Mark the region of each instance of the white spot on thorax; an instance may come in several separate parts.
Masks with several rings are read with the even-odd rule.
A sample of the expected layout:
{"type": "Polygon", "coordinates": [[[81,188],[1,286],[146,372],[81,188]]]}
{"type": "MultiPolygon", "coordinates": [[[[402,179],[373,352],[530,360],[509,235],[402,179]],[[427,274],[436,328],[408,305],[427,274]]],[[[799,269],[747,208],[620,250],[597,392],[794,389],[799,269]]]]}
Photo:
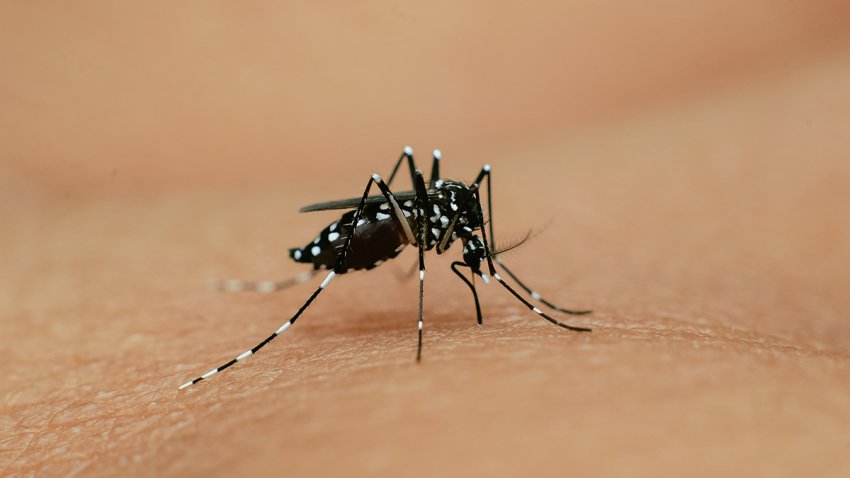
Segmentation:
{"type": "Polygon", "coordinates": [[[380,212],[376,214],[376,219],[379,220],[383,220],[391,218],[389,214],[381,213],[380,212]]]}

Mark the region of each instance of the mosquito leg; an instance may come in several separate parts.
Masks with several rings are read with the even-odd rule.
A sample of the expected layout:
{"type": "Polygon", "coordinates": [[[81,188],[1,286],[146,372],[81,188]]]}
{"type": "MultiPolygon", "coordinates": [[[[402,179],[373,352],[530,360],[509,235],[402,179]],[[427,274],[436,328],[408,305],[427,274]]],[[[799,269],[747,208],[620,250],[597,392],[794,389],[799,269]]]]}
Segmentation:
{"type": "Polygon", "coordinates": [[[185,383],[179,387],[179,390],[183,390],[217,373],[254,354],[287,329],[292,326],[295,322],[319,294],[323,290],[324,290],[335,276],[335,271],[330,271],[326,278],[307,300],[298,310],[294,316],[282,325],[273,333],[256,345],[230,361],[213,369],[206,373],[192,380],[185,383]]]}
{"type": "Polygon", "coordinates": [[[456,275],[469,287],[473,295],[475,305],[476,309],[476,316],[478,325],[482,325],[483,323],[482,315],[479,301],[476,289],[472,281],[471,281],[464,276],[462,272],[457,269],[457,267],[470,267],[464,263],[459,261],[456,261],[451,264],[451,268],[456,275]]]}
{"type": "Polygon", "coordinates": [[[593,312],[590,310],[573,310],[560,307],[550,302],[524,284],[504,263],[498,256],[494,259],[504,271],[527,293],[534,299],[540,302],[553,310],[567,314],[574,315],[585,315],[593,312]]]}
{"type": "Polygon", "coordinates": [[[427,217],[425,213],[429,208],[429,203],[427,193],[421,172],[416,170],[414,180],[414,189],[416,192],[416,204],[419,209],[418,214],[418,234],[419,280],[418,334],[417,362],[421,361],[421,357],[423,338],[423,329],[424,281],[425,271],[424,252],[427,247],[427,217]]]}
{"type": "Polygon", "coordinates": [[[414,180],[416,168],[414,160],[413,151],[412,146],[405,146],[401,155],[395,165],[387,181],[387,186],[391,185],[399,168],[404,160],[406,159],[408,163],[410,177],[412,182],[414,180]]]}
{"type": "Polygon", "coordinates": [[[301,273],[296,276],[286,280],[278,281],[247,281],[238,279],[218,280],[214,280],[210,281],[209,286],[210,290],[221,292],[251,292],[270,293],[280,291],[304,282],[314,277],[319,272],[316,270],[310,270],[301,273]]]}
{"type": "Polygon", "coordinates": [[[434,185],[435,182],[440,179],[440,169],[441,151],[438,149],[434,149],[432,155],[433,153],[432,169],[430,179],[430,185],[434,185]]]}
{"type": "Polygon", "coordinates": [[[329,272],[325,279],[307,300],[298,310],[293,317],[284,323],[273,333],[256,345],[235,358],[180,386],[179,391],[187,388],[217,373],[254,354],[291,326],[312,303],[316,298],[328,285],[337,273],[342,273],[346,272],[345,262],[350,246],[351,240],[356,230],[357,221],[365,206],[367,196],[375,179],[374,175],[368,182],[363,195],[354,215],[351,223],[343,226],[348,228],[347,237],[333,270],[329,272]]]}
{"type": "Polygon", "coordinates": [[[519,294],[509,285],[504,280],[496,271],[489,243],[485,229],[483,213],[481,211],[480,199],[477,187],[485,175],[489,175],[489,165],[485,165],[475,182],[473,184],[473,195],[477,203],[477,211],[482,228],[481,229],[490,274],[516,298],[532,311],[548,321],[565,329],[581,332],[591,332],[591,328],[573,326],[563,323],[551,317],[533,305],[527,300],[519,294]]]}
{"type": "MultiPolygon", "coordinates": [[[[489,243],[485,236],[485,242],[489,246],[488,257],[491,251],[495,249],[494,238],[493,205],[492,207],[492,172],[489,165],[485,165],[473,185],[473,187],[478,187],[486,178],[487,184],[487,207],[488,225],[490,237],[489,243]]],[[[540,294],[527,287],[498,257],[494,257],[495,260],[514,281],[527,293],[533,298],[550,308],[556,311],[572,315],[583,315],[592,313],[592,310],[573,310],[560,307],[552,303],[540,296],[540,294]]],[[[484,227],[482,218],[482,229],[484,227]]]]}

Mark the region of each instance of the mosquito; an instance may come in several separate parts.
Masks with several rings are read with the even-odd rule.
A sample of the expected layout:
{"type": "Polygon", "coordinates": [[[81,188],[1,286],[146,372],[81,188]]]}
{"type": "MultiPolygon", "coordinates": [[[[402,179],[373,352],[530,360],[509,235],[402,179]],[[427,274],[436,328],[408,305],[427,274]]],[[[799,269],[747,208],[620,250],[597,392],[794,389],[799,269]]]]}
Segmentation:
{"type": "Polygon", "coordinates": [[[420,170],[416,167],[412,147],[406,146],[385,183],[379,174],[372,174],[361,197],[317,203],[301,208],[299,212],[306,212],[349,209],[341,217],[322,230],[312,242],[303,247],[289,249],[289,255],[294,261],[312,265],[312,269],[290,280],[250,282],[237,280],[225,281],[219,287],[226,291],[275,292],[310,279],[323,270],[329,271],[323,281],[291,318],[258,344],[224,364],[180,386],[182,390],[210,377],[256,353],[279,335],[292,326],[336,276],[358,270],[370,270],[395,257],[408,245],[418,248],[419,290],[417,362],[421,360],[423,337],[423,309],[425,269],[424,252],[436,249],[437,254],[445,253],[458,239],[463,244],[462,261],[452,262],[451,269],[471,290],[475,306],[477,323],[483,324],[480,304],[474,281],[477,275],[487,284],[490,278],[481,268],[486,261],[486,271],[519,301],[536,314],[555,325],[575,332],[591,332],[590,328],[574,326],[558,321],[534,305],[506,282],[497,272],[496,263],[523,290],[535,300],[552,310],[571,315],[590,314],[590,310],[572,310],[559,307],[528,287],[502,261],[493,241],[492,175],[490,165],[484,165],[472,183],[443,179],[440,175],[441,151],[433,150],[430,180],[426,183],[420,170]],[[412,191],[392,192],[390,186],[406,160],[413,187],[412,191]],[[488,220],[485,222],[481,199],[481,187],[486,179],[488,220]],[[377,186],[381,195],[370,195],[373,186],[377,186]],[[468,269],[472,280],[466,277],[461,269],[468,269]]]}

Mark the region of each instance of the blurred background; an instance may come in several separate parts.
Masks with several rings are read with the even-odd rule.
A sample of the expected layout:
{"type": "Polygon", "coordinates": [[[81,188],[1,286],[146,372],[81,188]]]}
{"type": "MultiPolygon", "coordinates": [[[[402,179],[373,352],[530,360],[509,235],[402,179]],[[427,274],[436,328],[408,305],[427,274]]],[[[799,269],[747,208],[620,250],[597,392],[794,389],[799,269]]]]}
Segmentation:
{"type": "Polygon", "coordinates": [[[4,176],[13,175],[45,191],[90,194],[158,188],[225,187],[266,182],[284,188],[313,186],[328,175],[367,177],[369,169],[387,165],[405,143],[418,146],[421,153],[438,146],[451,156],[479,163],[493,156],[508,161],[530,141],[567,141],[649,111],[669,110],[744,82],[797,69],[847,46],[850,6],[841,1],[781,2],[762,0],[687,3],[659,0],[647,2],[581,1],[545,2],[522,6],[508,2],[378,2],[295,4],[284,2],[198,2],[129,4],[105,2],[59,3],[5,3],[2,8],[2,68],[0,130],[4,176]]]}
{"type": "MultiPolygon", "coordinates": [[[[836,0],[581,1],[507,2],[8,2],[0,3],[0,402],[0,475],[174,475],[316,473],[373,476],[475,475],[506,476],[848,476],[850,289],[850,3],[836,0]],[[596,327],[589,337],[563,336],[528,318],[524,309],[492,287],[481,297],[491,328],[473,329],[468,293],[447,271],[447,258],[429,258],[427,365],[412,371],[416,284],[399,284],[391,270],[337,280],[292,335],[197,391],[175,397],[175,387],[268,333],[307,292],[260,297],[211,295],[202,289],[206,278],[282,278],[302,270],[286,259],[286,248],[307,243],[331,216],[296,214],[304,204],[359,195],[372,171],[386,174],[407,143],[427,169],[432,147],[443,150],[443,174],[468,181],[487,163],[493,164],[496,233],[506,238],[545,228],[532,243],[512,253],[509,262],[533,285],[564,306],[597,310],[575,323],[596,327]]],[[[413,254],[392,266],[407,270],[413,254]]]]}

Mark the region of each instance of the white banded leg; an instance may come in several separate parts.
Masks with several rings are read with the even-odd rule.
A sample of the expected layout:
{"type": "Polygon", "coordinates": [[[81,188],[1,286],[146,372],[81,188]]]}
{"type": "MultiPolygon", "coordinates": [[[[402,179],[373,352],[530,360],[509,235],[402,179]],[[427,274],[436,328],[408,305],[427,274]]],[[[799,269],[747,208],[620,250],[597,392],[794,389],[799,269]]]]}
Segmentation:
{"type": "Polygon", "coordinates": [[[293,286],[307,281],[315,276],[319,272],[316,270],[310,270],[301,273],[289,279],[280,281],[249,281],[237,279],[219,280],[211,280],[209,284],[210,290],[221,292],[251,292],[268,293],[277,292],[293,286]]]}
{"type": "MultiPolygon", "coordinates": [[[[423,332],[424,324],[423,317],[424,295],[424,280],[425,272],[424,251],[427,246],[427,217],[420,213],[418,224],[418,238],[419,276],[419,297],[418,320],[418,333],[417,362],[421,361],[421,356],[423,341],[423,332]]],[[[416,198],[417,206],[421,211],[425,211],[429,210],[427,191],[425,187],[424,180],[421,172],[417,170],[414,177],[414,188],[416,192],[416,198]]]]}
{"type": "MultiPolygon", "coordinates": [[[[518,293],[508,284],[504,280],[496,271],[487,236],[486,228],[482,226],[481,230],[490,274],[516,298],[532,311],[546,320],[560,327],[570,330],[580,332],[591,332],[592,328],[572,326],[559,321],[546,314],[532,304],[518,293]]],[[[478,204],[478,214],[481,224],[484,224],[484,219],[480,204],[480,198],[476,189],[473,193],[478,204]]],[[[489,167],[486,165],[479,178],[483,177],[484,171],[489,172],[489,167]]]]}
{"type": "Polygon", "coordinates": [[[321,284],[298,310],[293,317],[283,324],[273,333],[256,345],[228,362],[192,380],[185,383],[179,387],[179,391],[185,389],[217,373],[254,354],[287,329],[292,326],[295,322],[313,301],[327,286],[335,276],[335,272],[331,271],[321,284]]]}
{"type": "Polygon", "coordinates": [[[585,315],[593,312],[590,310],[573,310],[560,307],[550,302],[524,284],[497,256],[495,260],[506,273],[527,293],[534,299],[540,302],[551,309],[563,313],[573,315],[585,315]]]}
{"type": "Polygon", "coordinates": [[[502,285],[515,297],[536,314],[548,321],[558,326],[569,330],[581,332],[590,332],[592,329],[585,327],[572,326],[559,321],[551,317],[532,304],[520,295],[504,281],[499,274],[493,270],[491,273],[496,280],[502,285]]]}
{"type": "MultiPolygon", "coordinates": [[[[546,300],[538,293],[532,290],[528,287],[511,271],[507,267],[498,257],[492,257],[491,252],[494,247],[493,240],[494,228],[492,198],[492,171],[489,164],[483,166],[482,170],[474,181],[472,185],[473,194],[477,200],[480,212],[481,208],[479,190],[479,186],[486,179],[487,183],[488,225],[490,240],[488,241],[483,226],[482,229],[491,275],[496,274],[492,263],[494,259],[519,286],[536,300],[539,301],[551,309],[564,313],[574,315],[584,315],[593,312],[589,310],[580,310],[578,311],[562,308],[546,300]]],[[[512,294],[519,298],[515,291],[506,284],[502,279],[498,281],[510,290],[512,294]]],[[[520,299],[534,311],[539,310],[529,304],[524,299],[520,299]]],[[[543,317],[560,325],[561,323],[543,314],[543,317]]],[[[483,224],[485,224],[482,212],[479,216],[483,224]]]]}

